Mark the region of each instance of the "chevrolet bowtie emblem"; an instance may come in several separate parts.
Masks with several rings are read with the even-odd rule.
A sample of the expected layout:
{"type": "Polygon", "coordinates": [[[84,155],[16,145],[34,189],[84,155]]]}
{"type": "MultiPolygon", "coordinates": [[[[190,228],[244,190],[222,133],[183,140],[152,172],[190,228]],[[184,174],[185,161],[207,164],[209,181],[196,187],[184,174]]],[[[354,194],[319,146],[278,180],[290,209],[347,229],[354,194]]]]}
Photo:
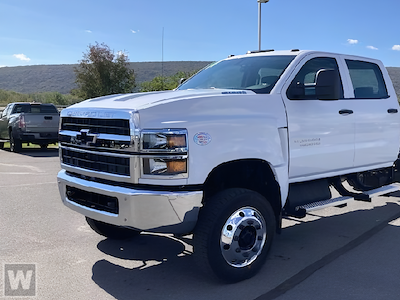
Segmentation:
{"type": "Polygon", "coordinates": [[[91,144],[95,144],[97,139],[98,134],[91,134],[89,129],[82,129],[76,136],[76,140],[82,144],[86,144],[87,145],[91,144]]]}

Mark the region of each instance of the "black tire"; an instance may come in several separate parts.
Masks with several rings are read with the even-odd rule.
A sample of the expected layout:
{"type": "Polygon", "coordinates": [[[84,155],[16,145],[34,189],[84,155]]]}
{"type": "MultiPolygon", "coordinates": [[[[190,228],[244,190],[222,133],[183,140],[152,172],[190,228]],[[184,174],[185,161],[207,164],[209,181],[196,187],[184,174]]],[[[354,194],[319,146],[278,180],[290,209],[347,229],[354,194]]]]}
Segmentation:
{"type": "Polygon", "coordinates": [[[0,142],[0,149],[3,149],[4,147],[4,142],[0,142]]]}
{"type": "Polygon", "coordinates": [[[140,234],[140,231],[138,231],[110,224],[109,224],[86,217],[86,220],[90,227],[97,233],[101,235],[111,239],[115,239],[119,240],[126,239],[136,236],[140,234]]]}
{"type": "Polygon", "coordinates": [[[13,152],[17,153],[21,152],[22,148],[22,143],[20,139],[14,137],[11,130],[10,130],[9,134],[10,142],[10,151],[13,152]]]}
{"type": "Polygon", "coordinates": [[[378,188],[384,185],[392,183],[391,182],[391,173],[382,171],[383,172],[376,172],[377,176],[376,174],[375,180],[370,180],[373,175],[369,175],[373,173],[371,172],[366,171],[368,172],[363,172],[348,176],[347,181],[356,191],[367,191],[378,188]],[[369,177],[369,180],[365,179],[369,177]]]}
{"type": "Polygon", "coordinates": [[[232,283],[247,279],[255,275],[261,268],[265,262],[275,234],[276,228],[275,214],[269,202],[259,193],[247,189],[235,188],[225,190],[210,198],[200,212],[198,222],[194,231],[193,243],[194,247],[194,258],[199,267],[208,274],[214,274],[223,281],[232,283]]]}
{"type": "Polygon", "coordinates": [[[41,149],[42,150],[47,150],[48,146],[48,144],[42,144],[40,145],[41,149]]]}

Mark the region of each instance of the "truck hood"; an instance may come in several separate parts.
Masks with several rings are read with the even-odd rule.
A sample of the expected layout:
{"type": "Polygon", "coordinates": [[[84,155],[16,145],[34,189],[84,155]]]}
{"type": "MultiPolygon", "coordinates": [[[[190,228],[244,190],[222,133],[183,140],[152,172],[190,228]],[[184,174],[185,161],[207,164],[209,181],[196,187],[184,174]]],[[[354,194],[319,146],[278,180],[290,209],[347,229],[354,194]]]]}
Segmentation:
{"type": "Polygon", "coordinates": [[[87,100],[71,106],[69,109],[111,109],[109,108],[127,110],[141,110],[155,106],[172,102],[184,100],[195,99],[221,97],[236,95],[257,95],[252,91],[244,90],[214,89],[203,89],[201,90],[186,90],[154,92],[141,93],[125,94],[111,95],[87,100]]]}
{"type": "Polygon", "coordinates": [[[186,90],[112,95],[86,100],[61,111],[61,117],[121,119],[130,119],[134,116],[132,112],[138,112],[134,121],[142,128],[187,128],[191,127],[198,131],[202,131],[206,123],[213,126],[224,121],[230,124],[246,123],[245,119],[257,120],[273,119],[274,126],[286,127],[286,114],[280,94],[257,94],[252,91],[244,90],[215,89],[204,89],[202,90],[186,90]]]}

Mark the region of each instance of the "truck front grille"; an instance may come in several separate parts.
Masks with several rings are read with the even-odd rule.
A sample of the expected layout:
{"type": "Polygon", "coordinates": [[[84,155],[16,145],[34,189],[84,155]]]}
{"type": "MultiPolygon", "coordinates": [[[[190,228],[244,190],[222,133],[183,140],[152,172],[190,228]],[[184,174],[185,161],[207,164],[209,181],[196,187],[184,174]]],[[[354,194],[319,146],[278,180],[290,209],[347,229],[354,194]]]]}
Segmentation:
{"type": "Polygon", "coordinates": [[[130,134],[130,129],[129,120],[121,119],[99,119],[83,118],[67,117],[63,117],[61,123],[61,130],[80,132],[82,129],[86,129],[90,130],[90,132],[98,134],[109,134],[129,136],[130,134]]]}
{"type": "Polygon", "coordinates": [[[102,172],[121,175],[130,176],[130,162],[129,158],[113,156],[87,152],[83,152],[70,149],[62,148],[61,151],[61,159],[63,163],[70,166],[77,167],[94,171],[102,172]]]}
{"type": "Polygon", "coordinates": [[[89,192],[79,189],[73,187],[67,186],[66,189],[66,195],[69,200],[83,206],[98,210],[116,214],[118,214],[119,210],[118,199],[115,197],[89,192]]]}

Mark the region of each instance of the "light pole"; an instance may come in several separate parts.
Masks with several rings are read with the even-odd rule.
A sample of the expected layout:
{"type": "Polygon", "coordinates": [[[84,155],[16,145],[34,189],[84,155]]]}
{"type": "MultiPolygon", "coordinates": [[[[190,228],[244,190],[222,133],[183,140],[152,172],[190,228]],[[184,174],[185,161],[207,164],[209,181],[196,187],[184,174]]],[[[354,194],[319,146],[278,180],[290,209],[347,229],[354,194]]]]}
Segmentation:
{"type": "Polygon", "coordinates": [[[257,0],[258,4],[258,40],[259,46],[258,50],[261,51],[261,4],[269,2],[269,0],[257,0]]]}

